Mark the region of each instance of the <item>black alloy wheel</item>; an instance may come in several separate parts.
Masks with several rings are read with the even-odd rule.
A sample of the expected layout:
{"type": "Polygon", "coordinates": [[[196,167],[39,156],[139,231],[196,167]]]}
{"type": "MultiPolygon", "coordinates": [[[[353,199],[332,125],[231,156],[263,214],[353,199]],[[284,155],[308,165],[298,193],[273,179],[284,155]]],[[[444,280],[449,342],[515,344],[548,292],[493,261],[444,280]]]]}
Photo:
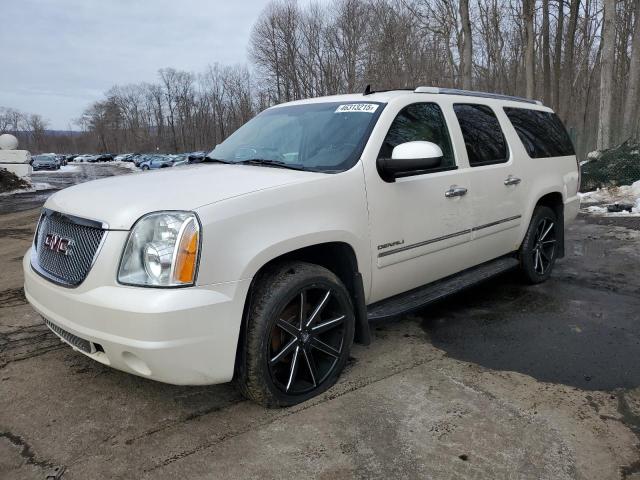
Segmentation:
{"type": "Polygon", "coordinates": [[[548,217],[543,217],[538,223],[534,238],[534,247],[531,252],[533,259],[534,270],[542,277],[552,265],[555,258],[556,241],[555,228],[555,221],[548,217]]]}
{"type": "Polygon", "coordinates": [[[274,384],[283,392],[290,395],[298,395],[306,393],[316,388],[323,383],[336,367],[341,356],[346,334],[345,321],[347,317],[347,306],[342,304],[330,288],[320,287],[305,287],[286,305],[273,325],[269,341],[269,371],[274,384]]]}
{"type": "Polygon", "coordinates": [[[520,251],[520,256],[521,270],[526,281],[530,283],[539,283],[548,279],[550,275],[558,255],[560,226],[555,213],[551,208],[544,206],[539,206],[534,209],[531,221],[522,244],[520,251]]]}

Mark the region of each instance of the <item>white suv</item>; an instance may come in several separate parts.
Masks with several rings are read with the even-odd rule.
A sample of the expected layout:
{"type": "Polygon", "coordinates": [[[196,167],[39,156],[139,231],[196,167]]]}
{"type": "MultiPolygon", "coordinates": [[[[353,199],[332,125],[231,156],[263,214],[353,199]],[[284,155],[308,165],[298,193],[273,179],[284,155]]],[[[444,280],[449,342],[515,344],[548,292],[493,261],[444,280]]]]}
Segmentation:
{"type": "Polygon", "coordinates": [[[172,384],[211,384],[236,380],[247,397],[270,407],[300,403],[332,386],[343,368],[353,342],[369,343],[369,321],[402,314],[511,268],[520,268],[525,279],[535,283],[547,279],[557,258],[563,256],[565,223],[577,215],[579,175],[573,147],[564,127],[553,112],[536,101],[482,93],[421,87],[413,91],[391,91],[326,97],[288,103],[267,109],[215,148],[203,164],[93,181],[60,191],[48,199],[24,265],[26,297],[53,331],[76,349],[99,362],[130,373],[172,384]]]}

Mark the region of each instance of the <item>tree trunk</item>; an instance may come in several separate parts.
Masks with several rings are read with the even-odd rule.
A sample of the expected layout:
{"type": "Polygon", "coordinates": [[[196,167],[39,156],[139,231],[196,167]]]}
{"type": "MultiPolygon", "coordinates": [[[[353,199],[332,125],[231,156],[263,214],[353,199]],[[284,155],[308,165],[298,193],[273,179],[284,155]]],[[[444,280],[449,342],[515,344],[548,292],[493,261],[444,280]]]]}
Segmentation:
{"type": "Polygon", "coordinates": [[[546,105],[551,105],[552,100],[551,83],[550,51],[549,19],[549,0],[543,0],[542,5],[543,9],[542,20],[542,56],[543,78],[543,100],[546,105]]]}
{"type": "Polygon", "coordinates": [[[616,0],[604,0],[604,18],[602,30],[602,47],[601,70],[600,93],[599,121],[598,136],[598,149],[602,150],[610,147],[611,139],[611,112],[613,92],[612,91],[613,84],[615,45],[616,33],[615,29],[616,7],[616,0]]]}
{"type": "Polygon", "coordinates": [[[462,26],[462,37],[461,60],[462,88],[468,90],[472,90],[472,72],[473,52],[471,26],[469,11],[469,0],[460,0],[459,8],[462,26]]]}
{"type": "Polygon", "coordinates": [[[562,41],[564,30],[564,0],[558,0],[557,25],[555,37],[553,70],[554,70],[552,101],[553,107],[556,111],[560,111],[560,83],[562,54],[562,41]]]}
{"type": "Polygon", "coordinates": [[[563,64],[563,69],[562,82],[567,93],[563,99],[561,111],[565,124],[568,120],[568,113],[570,109],[571,95],[573,91],[574,69],[574,49],[578,15],[578,9],[580,4],[580,0],[571,0],[569,14],[569,19],[568,30],[564,41],[565,60],[563,64]]]}
{"type": "Polygon", "coordinates": [[[629,76],[623,124],[623,141],[632,138],[637,138],[638,133],[637,126],[639,116],[638,109],[640,106],[640,1],[636,0],[634,17],[635,18],[631,57],[629,71],[629,76]]]}
{"type": "Polygon", "coordinates": [[[535,61],[534,51],[535,45],[534,20],[535,6],[535,0],[523,0],[523,15],[525,27],[525,67],[526,89],[526,98],[535,98],[535,75],[534,77],[535,61]]]}

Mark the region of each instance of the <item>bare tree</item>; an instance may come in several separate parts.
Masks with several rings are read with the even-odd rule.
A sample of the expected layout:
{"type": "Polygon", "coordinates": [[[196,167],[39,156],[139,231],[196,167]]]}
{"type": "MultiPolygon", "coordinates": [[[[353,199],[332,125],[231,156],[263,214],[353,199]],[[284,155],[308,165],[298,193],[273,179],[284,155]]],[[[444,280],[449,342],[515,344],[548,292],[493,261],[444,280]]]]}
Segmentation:
{"type": "Polygon", "coordinates": [[[542,59],[543,81],[543,100],[547,105],[551,105],[552,101],[551,80],[550,49],[550,31],[549,20],[550,22],[549,0],[542,0],[542,29],[541,33],[542,39],[542,59]]]}
{"type": "Polygon", "coordinates": [[[573,89],[574,69],[574,57],[576,30],[579,12],[580,0],[570,0],[569,17],[568,28],[564,38],[564,52],[563,73],[561,82],[566,90],[567,95],[564,95],[564,101],[559,107],[562,116],[566,118],[567,113],[570,109],[571,97],[570,93],[573,89]]]}
{"type": "Polygon", "coordinates": [[[560,89],[562,57],[562,41],[564,30],[564,0],[558,0],[558,8],[556,18],[556,27],[554,45],[553,71],[552,104],[555,110],[560,110],[560,89]]]}
{"type": "Polygon", "coordinates": [[[616,32],[615,28],[616,12],[616,0],[604,0],[604,20],[602,30],[602,48],[601,67],[599,121],[597,145],[599,149],[604,149],[610,147],[611,143],[611,131],[612,101],[613,93],[611,88],[613,83],[615,47],[616,32]]]}
{"type": "Polygon", "coordinates": [[[523,18],[525,26],[525,67],[526,89],[526,96],[529,98],[535,98],[535,35],[534,26],[535,4],[535,0],[523,0],[523,18]]]}
{"type": "Polygon", "coordinates": [[[461,60],[460,59],[461,66],[460,67],[462,79],[462,89],[472,90],[472,69],[473,55],[472,34],[468,0],[460,0],[460,17],[462,25],[461,60]]]}
{"type": "Polygon", "coordinates": [[[623,132],[624,139],[633,138],[638,136],[638,109],[640,109],[640,1],[636,0],[634,12],[634,30],[632,42],[628,84],[626,99],[626,103],[624,107],[623,132]]]}

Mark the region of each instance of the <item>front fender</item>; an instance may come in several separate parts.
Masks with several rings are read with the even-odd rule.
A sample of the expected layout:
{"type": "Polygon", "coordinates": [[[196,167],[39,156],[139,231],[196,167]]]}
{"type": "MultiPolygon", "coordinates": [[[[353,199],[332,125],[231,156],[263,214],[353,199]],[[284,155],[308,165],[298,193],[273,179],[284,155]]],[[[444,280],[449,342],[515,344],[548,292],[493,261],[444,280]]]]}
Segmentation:
{"type": "Polygon", "coordinates": [[[362,274],[365,292],[369,292],[371,263],[368,229],[368,214],[361,166],[357,165],[350,170],[339,174],[327,174],[309,181],[260,191],[201,207],[196,210],[203,225],[203,235],[201,261],[198,279],[198,284],[208,284],[241,280],[252,278],[261,267],[275,258],[297,249],[328,242],[342,242],[351,246],[355,253],[359,268],[362,274]]]}

